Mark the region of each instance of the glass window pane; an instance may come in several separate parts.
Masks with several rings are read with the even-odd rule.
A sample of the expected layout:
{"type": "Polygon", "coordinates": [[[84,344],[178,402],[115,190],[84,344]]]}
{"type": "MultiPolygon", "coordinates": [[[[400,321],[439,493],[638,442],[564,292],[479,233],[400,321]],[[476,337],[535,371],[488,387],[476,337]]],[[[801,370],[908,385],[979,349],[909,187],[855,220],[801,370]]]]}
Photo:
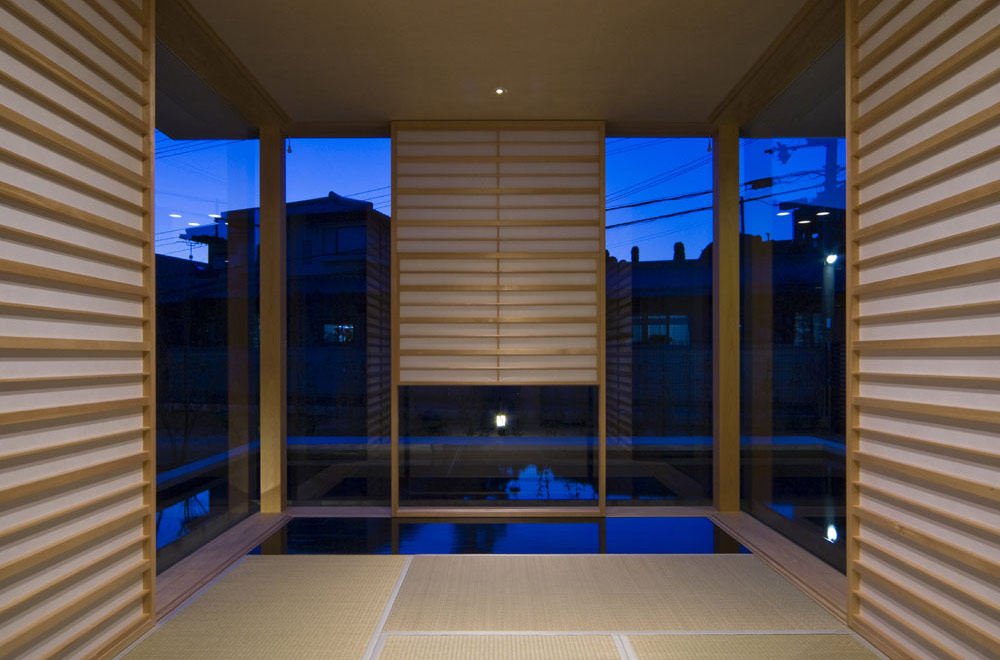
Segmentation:
{"type": "Polygon", "coordinates": [[[389,207],[390,155],[388,139],[293,139],[287,157],[287,367],[288,497],[291,504],[388,504],[390,495],[390,308],[389,207]]]}
{"type": "Polygon", "coordinates": [[[743,199],[743,228],[741,263],[741,362],[742,508],[843,571],[845,566],[844,522],[845,518],[845,302],[844,279],[845,140],[841,139],[742,139],[743,199]]]}
{"type": "Polygon", "coordinates": [[[258,201],[258,142],[254,140],[175,140],[158,131],[156,135],[155,200],[157,400],[157,570],[165,569],[259,508],[258,305],[259,287],[257,205],[258,201]]]}
{"type": "Polygon", "coordinates": [[[597,505],[597,388],[592,386],[400,386],[400,505],[480,506],[497,503],[522,506],[541,505],[597,505]]]}
{"type": "Polygon", "coordinates": [[[634,139],[616,138],[607,140],[606,176],[607,202],[607,418],[608,504],[710,504],[712,495],[712,156],[707,139],[634,139]]]}

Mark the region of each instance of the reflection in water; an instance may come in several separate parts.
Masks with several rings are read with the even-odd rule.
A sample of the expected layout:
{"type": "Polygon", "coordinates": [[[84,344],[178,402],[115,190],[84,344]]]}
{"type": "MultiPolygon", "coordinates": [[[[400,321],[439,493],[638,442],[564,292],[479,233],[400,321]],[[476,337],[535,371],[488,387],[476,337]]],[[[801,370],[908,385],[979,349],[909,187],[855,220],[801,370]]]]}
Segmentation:
{"type": "Polygon", "coordinates": [[[515,522],[455,520],[403,520],[388,518],[295,518],[253,552],[268,554],[602,554],[678,554],[740,553],[748,551],[704,517],[641,517],[557,519],[547,518],[515,522]]]}
{"type": "Polygon", "coordinates": [[[209,490],[204,490],[196,494],[156,512],[156,540],[158,549],[163,547],[187,534],[198,523],[200,518],[207,516],[210,510],[209,503],[209,490]]]}
{"type": "Polygon", "coordinates": [[[532,464],[519,471],[517,478],[508,481],[504,489],[509,499],[552,500],[583,499],[597,499],[597,493],[591,484],[563,478],[556,477],[550,467],[544,467],[540,474],[537,465],[532,464]]]}

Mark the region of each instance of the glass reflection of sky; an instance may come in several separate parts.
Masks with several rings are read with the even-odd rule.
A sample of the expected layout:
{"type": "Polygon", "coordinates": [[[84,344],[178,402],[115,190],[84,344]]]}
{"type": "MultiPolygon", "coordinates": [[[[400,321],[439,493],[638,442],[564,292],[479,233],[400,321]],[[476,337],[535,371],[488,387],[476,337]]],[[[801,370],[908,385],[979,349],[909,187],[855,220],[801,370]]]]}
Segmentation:
{"type": "Polygon", "coordinates": [[[392,524],[398,525],[399,555],[442,554],[709,554],[719,552],[748,552],[718,529],[708,518],[696,517],[652,518],[624,517],[620,518],[570,520],[543,520],[520,522],[393,521],[389,518],[295,518],[285,528],[287,554],[392,554],[392,524]],[[605,547],[601,549],[601,529],[604,525],[605,547]]]}

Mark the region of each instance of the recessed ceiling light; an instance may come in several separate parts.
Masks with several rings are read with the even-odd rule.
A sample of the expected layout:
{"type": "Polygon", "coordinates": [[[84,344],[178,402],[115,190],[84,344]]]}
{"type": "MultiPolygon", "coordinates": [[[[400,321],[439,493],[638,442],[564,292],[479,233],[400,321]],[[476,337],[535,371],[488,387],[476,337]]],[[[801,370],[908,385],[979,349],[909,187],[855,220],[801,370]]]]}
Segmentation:
{"type": "Polygon", "coordinates": [[[507,93],[507,89],[502,87],[496,87],[494,90],[496,95],[502,95],[506,93],[507,93]]]}
{"type": "Polygon", "coordinates": [[[831,265],[836,263],[838,259],[838,255],[836,254],[831,254],[826,257],[826,263],[831,265]]]}
{"type": "Polygon", "coordinates": [[[776,213],[779,216],[786,216],[790,215],[790,212],[788,211],[784,211],[776,213]]]}
{"type": "Polygon", "coordinates": [[[194,222],[188,222],[187,224],[190,226],[200,226],[200,223],[194,222]]]}
{"type": "Polygon", "coordinates": [[[828,211],[823,211],[815,213],[818,216],[825,216],[830,214],[830,212],[828,211]]]}
{"type": "Polygon", "coordinates": [[[175,218],[179,218],[184,217],[180,214],[172,213],[168,215],[170,216],[168,217],[175,218]]]}
{"type": "Polygon", "coordinates": [[[217,214],[213,213],[214,214],[209,214],[209,217],[213,218],[218,219],[222,218],[221,214],[217,214]]]}
{"type": "Polygon", "coordinates": [[[802,219],[797,221],[797,224],[807,224],[811,223],[811,220],[809,219],[802,219]]]}

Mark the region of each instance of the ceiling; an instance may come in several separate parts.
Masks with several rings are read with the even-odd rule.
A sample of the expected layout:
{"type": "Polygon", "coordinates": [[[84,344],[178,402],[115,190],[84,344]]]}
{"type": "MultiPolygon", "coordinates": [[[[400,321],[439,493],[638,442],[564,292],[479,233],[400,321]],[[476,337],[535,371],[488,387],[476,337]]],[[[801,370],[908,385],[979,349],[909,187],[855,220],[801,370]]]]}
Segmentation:
{"type": "Polygon", "coordinates": [[[271,0],[190,0],[193,6],[290,117],[295,122],[383,122],[407,119],[604,119],[611,125],[704,122],[803,6],[807,0],[505,0],[498,2],[459,0],[297,0],[280,4],[271,0]],[[509,92],[499,97],[493,90],[499,85],[509,92]]]}

